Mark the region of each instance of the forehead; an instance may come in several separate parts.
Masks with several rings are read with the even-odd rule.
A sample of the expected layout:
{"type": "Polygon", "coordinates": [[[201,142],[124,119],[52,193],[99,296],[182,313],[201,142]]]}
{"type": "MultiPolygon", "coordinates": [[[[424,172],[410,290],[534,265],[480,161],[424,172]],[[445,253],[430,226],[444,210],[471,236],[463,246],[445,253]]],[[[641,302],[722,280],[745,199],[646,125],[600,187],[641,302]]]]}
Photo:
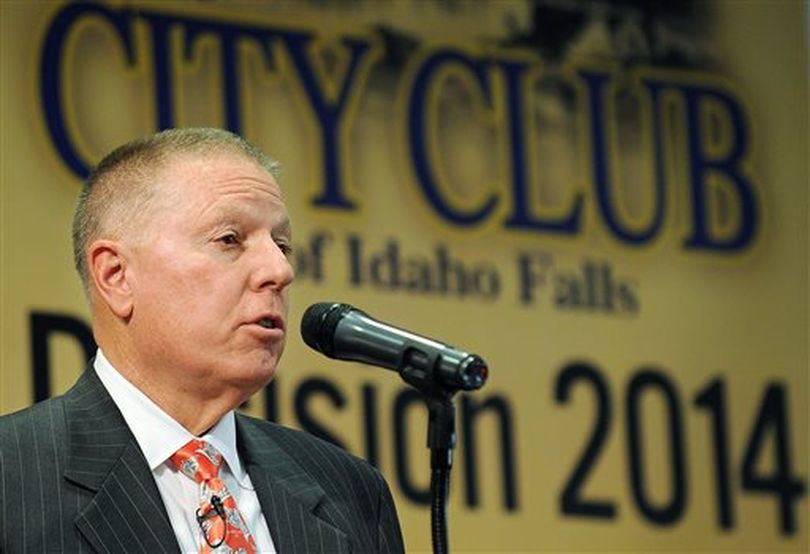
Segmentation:
{"type": "Polygon", "coordinates": [[[263,167],[249,157],[238,153],[219,152],[208,154],[182,154],[171,157],[157,172],[155,178],[156,183],[155,194],[175,209],[184,207],[195,211],[208,211],[218,206],[236,203],[249,205],[254,204],[259,208],[270,208],[274,211],[286,212],[281,190],[274,176],[263,167]]]}

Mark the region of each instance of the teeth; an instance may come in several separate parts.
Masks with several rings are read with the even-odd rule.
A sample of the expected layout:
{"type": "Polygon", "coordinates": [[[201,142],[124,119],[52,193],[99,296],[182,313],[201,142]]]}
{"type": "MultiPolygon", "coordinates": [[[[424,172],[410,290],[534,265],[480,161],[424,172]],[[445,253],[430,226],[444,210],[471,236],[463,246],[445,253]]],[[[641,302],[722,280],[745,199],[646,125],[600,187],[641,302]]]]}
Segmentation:
{"type": "Polygon", "coordinates": [[[264,318],[259,321],[259,325],[265,328],[270,329],[274,328],[275,326],[274,322],[269,318],[264,318]]]}

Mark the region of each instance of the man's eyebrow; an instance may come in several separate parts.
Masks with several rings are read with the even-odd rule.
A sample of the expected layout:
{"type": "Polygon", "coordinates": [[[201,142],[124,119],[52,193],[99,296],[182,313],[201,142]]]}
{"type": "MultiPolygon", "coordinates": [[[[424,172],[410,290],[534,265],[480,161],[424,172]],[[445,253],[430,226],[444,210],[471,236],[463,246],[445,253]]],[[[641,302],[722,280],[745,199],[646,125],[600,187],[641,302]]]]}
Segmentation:
{"type": "Polygon", "coordinates": [[[291,222],[289,216],[285,214],[279,222],[273,226],[273,230],[281,232],[288,235],[291,234],[292,229],[291,222]]]}

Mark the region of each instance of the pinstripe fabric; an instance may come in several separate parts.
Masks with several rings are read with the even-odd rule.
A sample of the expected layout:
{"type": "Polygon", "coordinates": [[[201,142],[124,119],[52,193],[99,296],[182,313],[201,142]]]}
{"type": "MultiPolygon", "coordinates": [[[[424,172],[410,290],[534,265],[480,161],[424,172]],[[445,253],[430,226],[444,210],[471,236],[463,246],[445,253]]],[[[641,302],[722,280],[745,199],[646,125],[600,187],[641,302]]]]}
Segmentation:
{"type": "Polygon", "coordinates": [[[277,549],[282,553],[393,552],[403,552],[403,547],[399,524],[387,484],[374,468],[331,444],[306,434],[244,416],[237,415],[237,428],[240,452],[255,487],[277,549]]]}
{"type": "MultiPolygon", "coordinates": [[[[69,392],[12,415],[0,417],[0,553],[30,552],[179,552],[178,546],[150,470],[125,422],[93,371],[89,369],[69,392]]],[[[277,549],[279,553],[402,552],[403,547],[397,518],[387,485],[375,469],[338,448],[309,435],[263,421],[237,415],[237,444],[257,493],[277,549]]]]}

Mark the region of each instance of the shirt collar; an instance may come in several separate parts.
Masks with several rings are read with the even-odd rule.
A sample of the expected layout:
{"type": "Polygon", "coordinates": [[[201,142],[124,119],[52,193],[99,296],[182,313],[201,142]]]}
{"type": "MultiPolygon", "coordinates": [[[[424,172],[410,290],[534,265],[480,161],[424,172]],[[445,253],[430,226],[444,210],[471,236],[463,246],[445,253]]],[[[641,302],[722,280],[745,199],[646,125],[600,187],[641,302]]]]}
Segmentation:
{"type": "Polygon", "coordinates": [[[230,411],[223,416],[216,425],[200,437],[196,437],[170,416],[139,389],[120,374],[98,348],[94,364],[95,371],[120,411],[145,457],[151,471],[153,471],[193,438],[199,438],[210,443],[221,453],[231,472],[240,483],[245,477],[238,455],[236,445],[236,432],[234,411],[230,411]]]}

